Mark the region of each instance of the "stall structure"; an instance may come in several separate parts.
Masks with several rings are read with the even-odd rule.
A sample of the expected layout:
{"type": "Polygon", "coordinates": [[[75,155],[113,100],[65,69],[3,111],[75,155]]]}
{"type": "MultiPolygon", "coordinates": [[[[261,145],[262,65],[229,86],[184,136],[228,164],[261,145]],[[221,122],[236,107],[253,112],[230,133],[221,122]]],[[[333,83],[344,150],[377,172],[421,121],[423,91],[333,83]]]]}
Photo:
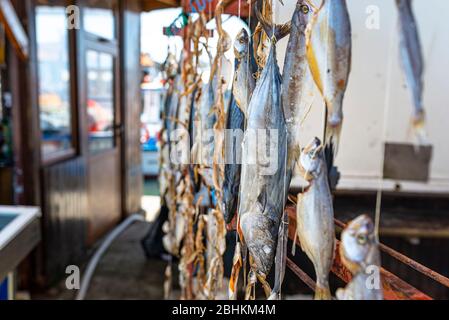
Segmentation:
{"type": "MultiPolygon", "coordinates": [[[[40,208],[42,216],[38,223],[43,238],[38,246],[19,267],[18,275],[22,289],[41,289],[57,283],[64,276],[67,265],[80,265],[86,261],[90,249],[123,219],[132,214],[141,212],[142,184],[140,130],[141,96],[140,37],[140,15],[143,3],[139,0],[125,1],[79,1],[1,0],[0,5],[0,21],[6,37],[1,47],[5,58],[2,62],[0,122],[0,205],[34,206],[40,208]]],[[[6,260],[2,254],[0,261],[1,266],[6,260]]]]}

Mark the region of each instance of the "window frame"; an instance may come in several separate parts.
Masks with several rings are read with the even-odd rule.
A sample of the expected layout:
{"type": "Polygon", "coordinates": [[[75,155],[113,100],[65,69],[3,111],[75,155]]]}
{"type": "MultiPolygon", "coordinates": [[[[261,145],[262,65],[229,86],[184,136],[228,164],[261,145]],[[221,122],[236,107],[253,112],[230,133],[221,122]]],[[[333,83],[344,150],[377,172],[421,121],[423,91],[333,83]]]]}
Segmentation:
{"type": "MultiPolygon", "coordinates": [[[[70,74],[69,87],[68,93],[69,97],[70,127],[71,137],[70,141],[71,146],[66,149],[48,153],[43,153],[42,148],[43,144],[42,133],[40,122],[40,104],[38,100],[37,104],[38,110],[38,118],[40,158],[42,165],[47,166],[68,160],[79,155],[79,151],[78,124],[79,124],[77,103],[77,89],[76,46],[76,29],[68,29],[67,34],[68,46],[67,50],[68,54],[68,69],[70,74]]],[[[39,101],[40,88],[40,76],[38,50],[39,46],[37,36],[35,40],[36,52],[36,88],[39,101]]],[[[37,10],[39,6],[53,7],[51,2],[45,5],[39,4],[36,0],[33,7],[34,19],[35,19],[34,24],[37,30],[37,10]]],[[[61,5],[68,6],[74,3],[72,1],[61,1],[61,5]]],[[[66,14],[66,20],[68,17],[66,12],[66,14]]]]}
{"type": "Polygon", "coordinates": [[[86,73],[83,75],[85,84],[85,104],[83,104],[85,110],[84,111],[87,115],[87,101],[89,98],[89,89],[88,91],[89,82],[87,78],[88,77],[87,56],[88,51],[94,51],[100,54],[107,54],[111,56],[112,60],[112,69],[113,79],[112,84],[113,90],[112,94],[113,106],[112,133],[113,133],[112,140],[113,143],[111,147],[94,151],[90,149],[90,135],[89,131],[86,132],[87,138],[87,151],[88,155],[92,156],[106,152],[107,152],[116,148],[118,144],[118,138],[116,130],[119,115],[118,110],[120,104],[118,100],[120,97],[117,92],[118,88],[118,47],[113,47],[109,45],[104,45],[102,42],[86,40],[85,45],[84,57],[86,73]]]}
{"type": "MultiPolygon", "coordinates": [[[[116,5],[112,7],[114,20],[114,39],[105,38],[99,35],[88,32],[84,26],[84,18],[85,10],[91,8],[87,5],[87,1],[83,0],[81,8],[81,22],[80,26],[83,34],[83,56],[81,59],[85,72],[81,75],[84,88],[84,96],[80,107],[84,108],[83,112],[87,120],[88,83],[87,52],[91,50],[101,53],[111,54],[113,61],[113,121],[113,143],[112,147],[95,151],[90,150],[88,128],[83,128],[85,132],[82,134],[87,136],[86,147],[87,156],[92,157],[110,152],[120,147],[121,139],[121,112],[120,75],[121,61],[119,47],[120,31],[119,27],[120,11],[120,1],[114,0],[116,5]]],[[[99,0],[102,1],[109,1],[107,0],[99,0]]]]}

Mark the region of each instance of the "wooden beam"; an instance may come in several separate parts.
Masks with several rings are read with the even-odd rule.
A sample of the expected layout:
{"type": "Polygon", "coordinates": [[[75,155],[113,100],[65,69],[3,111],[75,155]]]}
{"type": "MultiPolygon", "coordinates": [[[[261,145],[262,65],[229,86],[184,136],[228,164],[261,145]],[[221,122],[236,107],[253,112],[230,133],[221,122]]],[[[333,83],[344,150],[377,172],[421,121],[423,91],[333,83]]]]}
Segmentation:
{"type": "Polygon", "coordinates": [[[158,9],[169,8],[173,8],[180,7],[181,5],[179,0],[141,0],[141,6],[143,11],[149,11],[158,9]]]}
{"type": "Polygon", "coordinates": [[[27,60],[29,55],[29,42],[28,37],[22,25],[10,0],[0,0],[0,21],[5,27],[6,33],[8,38],[12,43],[19,57],[23,60],[27,60]]]}
{"type": "MultiPolygon", "coordinates": [[[[189,13],[194,12],[203,12],[209,15],[214,15],[216,6],[220,0],[197,0],[199,1],[191,0],[181,0],[182,6],[184,11],[189,13]]],[[[230,14],[236,16],[240,13],[240,17],[245,18],[249,17],[250,13],[249,6],[246,0],[231,0],[229,4],[224,6],[226,7],[224,11],[225,14],[230,14]]]]}

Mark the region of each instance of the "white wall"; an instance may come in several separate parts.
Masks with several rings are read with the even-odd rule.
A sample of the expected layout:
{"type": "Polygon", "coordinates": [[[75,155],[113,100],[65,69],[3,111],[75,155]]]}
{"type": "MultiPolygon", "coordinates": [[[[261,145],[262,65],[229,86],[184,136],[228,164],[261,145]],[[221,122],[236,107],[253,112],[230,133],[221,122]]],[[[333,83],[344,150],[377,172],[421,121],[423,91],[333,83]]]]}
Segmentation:
{"type": "MultiPolygon", "coordinates": [[[[397,13],[394,0],[347,0],[351,19],[353,36],[353,61],[349,84],[344,103],[344,113],[345,117],[340,146],[336,162],[342,174],[340,189],[376,189],[381,171],[382,145],[385,141],[406,143],[413,141],[409,129],[412,106],[409,92],[406,87],[399,63],[397,17],[397,13]],[[366,11],[371,4],[380,8],[380,30],[369,30],[365,25],[368,15],[366,11]],[[384,118],[385,110],[389,111],[384,118]]],[[[427,129],[430,142],[434,148],[431,170],[431,181],[427,184],[401,182],[402,191],[437,192],[449,193],[449,149],[448,145],[449,115],[449,0],[414,0],[414,9],[420,34],[425,62],[424,90],[424,104],[427,114],[427,129]]],[[[309,141],[313,136],[322,136],[323,128],[323,102],[318,95],[303,129],[304,143],[309,141]]],[[[277,22],[290,20],[297,0],[284,0],[285,6],[276,5],[276,18],[277,22]]],[[[287,39],[282,39],[278,45],[279,63],[282,68],[287,39]]],[[[395,181],[385,181],[382,186],[388,190],[394,186],[395,181]]]]}

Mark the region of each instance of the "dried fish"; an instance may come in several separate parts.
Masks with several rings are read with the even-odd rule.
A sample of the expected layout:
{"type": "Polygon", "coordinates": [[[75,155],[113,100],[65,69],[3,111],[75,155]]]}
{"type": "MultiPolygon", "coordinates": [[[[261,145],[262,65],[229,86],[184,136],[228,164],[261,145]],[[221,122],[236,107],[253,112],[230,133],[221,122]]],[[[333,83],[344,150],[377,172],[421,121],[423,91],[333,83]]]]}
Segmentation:
{"type": "Polygon", "coordinates": [[[251,96],[255,86],[255,81],[251,73],[249,54],[250,46],[250,41],[248,33],[246,29],[242,29],[237,35],[234,44],[234,52],[236,60],[235,63],[235,73],[232,91],[236,104],[247,118],[247,110],[251,96]]]}
{"type": "Polygon", "coordinates": [[[347,87],[351,64],[351,52],[352,48],[351,35],[351,26],[347,7],[346,0],[323,0],[321,7],[314,14],[307,31],[307,55],[312,75],[315,82],[325,102],[327,110],[326,141],[326,145],[332,144],[336,152],[338,149],[339,140],[343,118],[343,99],[347,87]]]}
{"type": "Polygon", "coordinates": [[[310,108],[314,98],[314,85],[307,60],[306,39],[306,29],[311,18],[312,12],[307,0],[298,0],[291,20],[290,35],[285,56],[282,81],[282,102],[288,133],[287,163],[286,190],[288,191],[292,175],[300,153],[300,139],[299,134],[301,125],[309,108],[310,108]]]}
{"type": "Polygon", "coordinates": [[[279,226],[285,203],[284,199],[286,148],[287,131],[282,109],[281,92],[281,79],[276,59],[276,49],[273,41],[271,45],[271,50],[264,69],[253,93],[248,110],[247,130],[245,132],[243,144],[239,215],[239,229],[242,233],[243,239],[249,249],[251,267],[264,286],[269,295],[270,291],[268,284],[264,282],[273,263],[277,242],[279,226]]]}
{"type": "Polygon", "coordinates": [[[374,232],[374,225],[371,219],[367,215],[362,215],[351,221],[343,231],[341,237],[340,254],[343,263],[350,271],[353,275],[352,280],[347,284],[346,288],[337,290],[336,295],[339,300],[383,300],[383,294],[380,276],[380,255],[376,238],[374,232]]]}
{"type": "Polygon", "coordinates": [[[249,40],[247,31],[243,28],[237,36],[234,45],[234,51],[236,56],[235,67],[235,73],[232,91],[232,96],[230,105],[228,109],[227,116],[225,138],[225,168],[223,186],[223,210],[226,223],[231,222],[237,210],[240,181],[241,167],[241,145],[245,123],[245,115],[255,84],[252,76],[248,68],[249,40]]]}
{"type": "Polygon", "coordinates": [[[425,113],[422,100],[423,90],[423,74],[424,64],[422,54],[422,50],[417,26],[413,12],[411,0],[396,0],[399,17],[400,39],[400,59],[406,82],[411,93],[414,109],[412,119],[413,128],[417,138],[420,143],[426,143],[425,122],[425,113]]]}
{"type": "Polygon", "coordinates": [[[331,299],[331,294],[329,288],[329,273],[333,262],[335,242],[334,217],[332,198],[328,181],[327,169],[322,145],[320,139],[316,138],[302,151],[300,158],[300,167],[309,183],[307,190],[303,193],[298,194],[297,213],[297,232],[302,250],[306,253],[314,265],[316,277],[315,299],[331,299]]]}

